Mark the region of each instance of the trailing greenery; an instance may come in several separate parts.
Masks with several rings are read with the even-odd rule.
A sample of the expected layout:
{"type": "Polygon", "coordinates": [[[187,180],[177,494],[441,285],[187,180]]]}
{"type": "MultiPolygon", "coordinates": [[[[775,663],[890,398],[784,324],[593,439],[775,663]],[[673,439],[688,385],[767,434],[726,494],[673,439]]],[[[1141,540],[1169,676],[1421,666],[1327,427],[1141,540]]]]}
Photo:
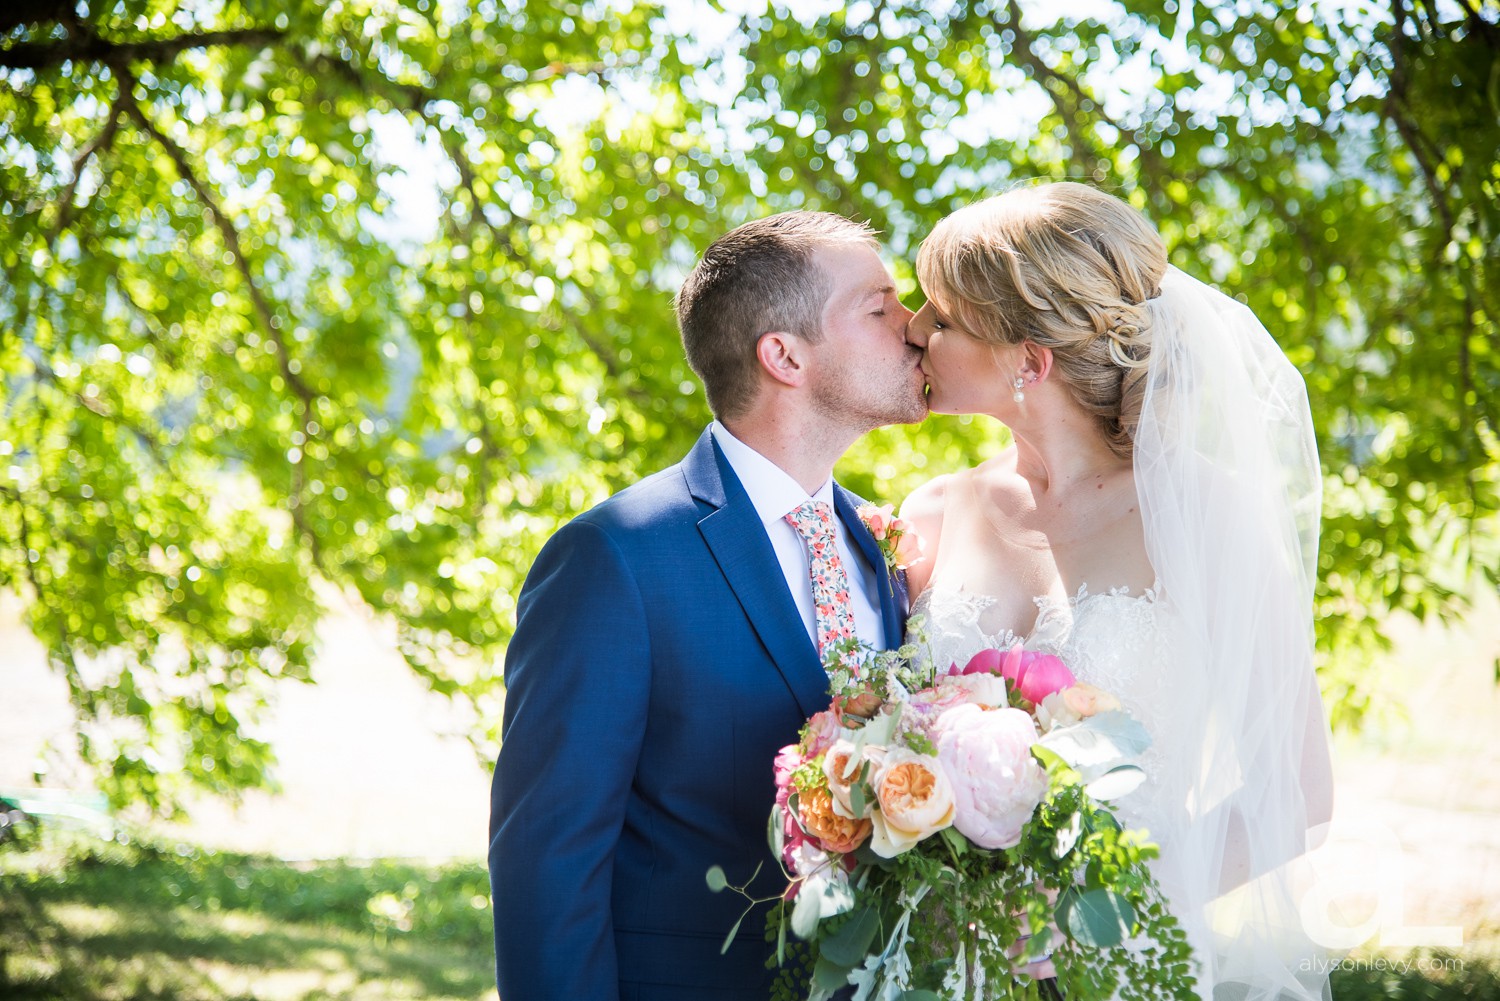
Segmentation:
{"type": "MultiPolygon", "coordinates": [[[[1119,0],[1086,19],[1031,0],[771,5],[752,15],[715,3],[664,6],[609,0],[223,0],[24,0],[0,12],[0,563],[0,588],[15,590],[78,712],[77,748],[112,801],[169,810],[192,786],[227,793],[265,781],[273,757],[251,725],[275,683],[308,677],[323,584],[351,594],[394,623],[406,661],[436,690],[473,703],[479,752],[491,758],[498,738],[499,662],[522,578],[542,540],[566,517],[683,454],[709,414],[682,358],[669,305],[681,275],[712,238],[753,215],[805,205],[868,219],[884,233],[904,292],[917,301],[910,263],[922,235],[945,213],[993,190],[1036,177],[1088,179],[1128,198],[1161,226],[1175,263],[1244,297],[1308,377],[1328,484],[1318,623],[1326,688],[1339,721],[1357,720],[1370,695],[1361,670],[1391,609],[1448,617],[1462,612],[1476,569],[1496,581],[1498,355],[1496,350],[1500,11],[1493,2],[1306,5],[1119,0]]],[[[924,478],[975,461],[1001,439],[991,424],[948,418],[867,437],[839,473],[868,497],[896,501],[924,478]]]]}

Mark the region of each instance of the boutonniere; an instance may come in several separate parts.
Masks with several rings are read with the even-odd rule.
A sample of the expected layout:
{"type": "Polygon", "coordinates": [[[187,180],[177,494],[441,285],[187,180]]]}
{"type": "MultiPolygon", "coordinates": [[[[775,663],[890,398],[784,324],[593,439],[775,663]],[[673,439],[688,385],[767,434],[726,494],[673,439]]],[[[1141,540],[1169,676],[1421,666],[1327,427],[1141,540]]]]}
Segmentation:
{"type": "Polygon", "coordinates": [[[894,515],[892,505],[864,505],[857,508],[856,513],[876,542],[891,573],[904,570],[923,559],[925,546],[921,537],[902,519],[894,515]]]}

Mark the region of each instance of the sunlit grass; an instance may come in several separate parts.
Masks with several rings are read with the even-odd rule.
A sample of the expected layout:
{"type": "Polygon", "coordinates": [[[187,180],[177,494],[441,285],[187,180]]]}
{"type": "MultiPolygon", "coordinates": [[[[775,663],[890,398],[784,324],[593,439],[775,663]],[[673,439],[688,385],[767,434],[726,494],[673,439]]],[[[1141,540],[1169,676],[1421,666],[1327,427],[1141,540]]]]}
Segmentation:
{"type": "Polygon", "coordinates": [[[26,848],[0,846],[0,997],[81,1001],[153,999],[184,1001],[318,1001],[322,999],[476,999],[494,996],[486,874],[479,863],[429,867],[401,862],[297,864],[261,857],[50,838],[26,848]]]}

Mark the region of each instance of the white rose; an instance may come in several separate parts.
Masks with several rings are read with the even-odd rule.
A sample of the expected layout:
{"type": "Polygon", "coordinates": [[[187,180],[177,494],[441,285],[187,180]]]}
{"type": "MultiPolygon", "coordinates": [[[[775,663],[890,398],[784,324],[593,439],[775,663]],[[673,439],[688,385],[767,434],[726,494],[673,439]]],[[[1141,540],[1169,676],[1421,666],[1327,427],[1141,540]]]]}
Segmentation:
{"type": "Polygon", "coordinates": [[[851,741],[839,739],[825,753],[823,767],[833,804],[833,812],[839,816],[848,819],[863,819],[870,816],[874,803],[866,803],[862,813],[856,814],[853,809],[851,791],[865,765],[864,759],[859,756],[856,747],[851,741]]]}

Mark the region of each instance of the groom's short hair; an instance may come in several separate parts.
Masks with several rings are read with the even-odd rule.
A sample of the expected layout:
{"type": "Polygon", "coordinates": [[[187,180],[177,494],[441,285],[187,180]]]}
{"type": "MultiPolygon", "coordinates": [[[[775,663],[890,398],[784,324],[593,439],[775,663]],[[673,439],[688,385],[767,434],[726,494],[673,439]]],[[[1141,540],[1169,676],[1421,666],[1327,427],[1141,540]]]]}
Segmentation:
{"type": "Polygon", "coordinates": [[[753,400],[757,384],[757,345],[761,335],[782,330],[814,344],[822,338],[821,315],[831,287],[828,277],[813,260],[814,251],[825,245],[861,244],[879,250],[872,228],[834,213],[799,210],[782,213],[741,225],[712,244],[684,282],[676,299],[676,311],[688,362],[704,383],[710,408],[720,420],[739,416],[753,400]]]}

